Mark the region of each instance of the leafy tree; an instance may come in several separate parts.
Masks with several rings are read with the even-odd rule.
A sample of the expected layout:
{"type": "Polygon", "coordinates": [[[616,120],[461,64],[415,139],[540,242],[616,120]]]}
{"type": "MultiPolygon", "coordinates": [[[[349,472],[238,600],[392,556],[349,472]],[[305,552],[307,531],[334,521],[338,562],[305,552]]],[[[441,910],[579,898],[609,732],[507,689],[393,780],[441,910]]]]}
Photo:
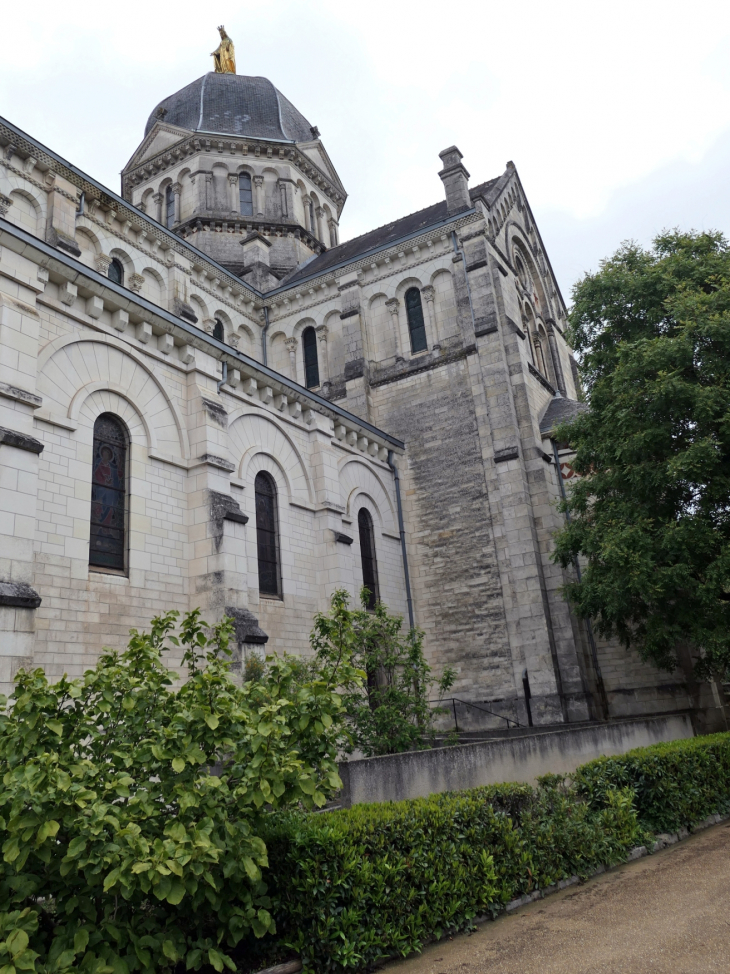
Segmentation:
{"type": "MultiPolygon", "coordinates": [[[[5,772],[0,789],[0,959],[3,974],[83,972],[87,974],[152,974],[172,967],[236,969],[231,953],[244,935],[274,933],[263,875],[268,853],[259,833],[268,810],[290,805],[315,808],[341,786],[336,761],[343,707],[324,669],[317,681],[297,682],[287,661],[271,661],[264,678],[239,687],[231,680],[226,655],[232,625],[226,619],[211,632],[197,610],[185,616],[178,637],[173,635],[177,612],[154,619],[149,634],[134,631],[124,653],[106,652],[82,679],[49,683],[42,670],[19,673],[14,698],[0,712],[0,758],[5,772]],[[162,658],[168,644],[182,645],[188,680],[176,688],[162,658]]],[[[354,678],[346,664],[341,671],[354,678]]]]}
{"type": "MultiPolygon", "coordinates": [[[[394,753],[431,746],[434,735],[433,721],[436,712],[430,707],[429,698],[436,684],[422,650],[423,633],[416,629],[403,632],[403,618],[389,615],[387,607],[378,600],[373,611],[368,611],[369,591],[363,587],[360,597],[362,609],[351,609],[347,591],[338,590],[332,595],[330,613],[316,615],[310,642],[315,654],[315,665],[327,668],[341,688],[344,708],[352,735],[352,746],[368,756],[394,753]]],[[[448,690],[453,681],[453,672],[448,667],[437,686],[440,697],[448,690]]]]}
{"type": "Polygon", "coordinates": [[[556,431],[556,439],[570,442],[576,451],[573,469],[583,477],[575,483],[565,506],[572,520],[558,536],[555,559],[567,568],[579,554],[586,561],[581,580],[567,585],[567,594],[580,615],[592,618],[602,636],[617,635],[626,646],[634,646],[645,659],[670,670],[677,664],[679,647],[686,646],[698,660],[698,675],[724,675],[730,664],[730,247],[719,233],[681,233],[677,231],[658,236],[649,251],[629,243],[575,286],[571,326],[572,344],[580,354],[590,410],[556,431]]]}

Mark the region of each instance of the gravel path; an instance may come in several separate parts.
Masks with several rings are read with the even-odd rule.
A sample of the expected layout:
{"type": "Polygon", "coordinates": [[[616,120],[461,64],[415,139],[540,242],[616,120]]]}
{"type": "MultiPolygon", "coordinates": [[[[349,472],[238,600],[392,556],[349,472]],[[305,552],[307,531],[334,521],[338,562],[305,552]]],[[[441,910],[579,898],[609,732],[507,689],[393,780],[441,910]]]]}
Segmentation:
{"type": "Polygon", "coordinates": [[[386,965],[385,974],[613,974],[730,974],[730,823],[725,822],[700,833],[679,844],[524,907],[510,915],[480,925],[476,932],[428,946],[421,955],[386,965]]]}

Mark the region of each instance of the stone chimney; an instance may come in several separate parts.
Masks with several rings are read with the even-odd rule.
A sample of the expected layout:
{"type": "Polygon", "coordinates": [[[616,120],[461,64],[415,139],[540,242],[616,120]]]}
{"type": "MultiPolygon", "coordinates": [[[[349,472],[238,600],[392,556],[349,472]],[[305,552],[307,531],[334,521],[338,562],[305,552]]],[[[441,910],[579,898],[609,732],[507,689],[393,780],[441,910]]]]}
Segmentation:
{"type": "Polygon", "coordinates": [[[452,215],[470,208],[472,204],[469,195],[468,181],[470,175],[461,161],[463,157],[461,152],[455,145],[439,153],[444,168],[438,173],[444,184],[448,214],[452,215]]]}

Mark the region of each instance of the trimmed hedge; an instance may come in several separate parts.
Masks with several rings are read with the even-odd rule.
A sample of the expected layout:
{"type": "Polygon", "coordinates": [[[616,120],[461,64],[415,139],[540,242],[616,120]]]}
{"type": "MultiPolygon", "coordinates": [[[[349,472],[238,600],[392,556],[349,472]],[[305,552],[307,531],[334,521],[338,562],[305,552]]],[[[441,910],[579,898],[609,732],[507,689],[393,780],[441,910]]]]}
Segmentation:
{"type": "Polygon", "coordinates": [[[631,848],[651,839],[647,830],[677,830],[730,807],[730,733],[640,749],[619,757],[599,759],[579,768],[568,785],[558,775],[546,776],[537,789],[521,784],[501,785],[395,803],[359,805],[347,810],[312,815],[289,813],[272,816],[266,836],[270,867],[265,873],[278,931],[276,937],[242,946],[241,965],[252,969],[296,952],[307,971],[336,972],[369,968],[386,957],[420,950],[431,939],[469,927],[476,915],[495,915],[511,900],[575,874],[584,876],[624,860],[631,848]]]}
{"type": "Polygon", "coordinates": [[[630,788],[635,795],[634,803],[642,823],[653,832],[673,832],[698,822],[713,814],[726,812],[730,804],[730,734],[724,733],[660,744],[635,750],[619,756],[597,759],[579,768],[572,776],[577,794],[595,808],[601,808],[609,792],[617,788],[630,788]]]}

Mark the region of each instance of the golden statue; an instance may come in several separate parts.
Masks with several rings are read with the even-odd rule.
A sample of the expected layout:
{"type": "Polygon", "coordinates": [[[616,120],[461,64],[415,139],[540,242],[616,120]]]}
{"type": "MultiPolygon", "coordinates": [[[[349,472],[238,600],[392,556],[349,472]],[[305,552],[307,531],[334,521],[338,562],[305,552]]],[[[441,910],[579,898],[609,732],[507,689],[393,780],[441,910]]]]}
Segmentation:
{"type": "Polygon", "coordinates": [[[218,30],[220,34],[221,40],[220,44],[216,51],[212,52],[215,63],[215,73],[236,73],[235,55],[235,51],[233,42],[226,32],[224,26],[218,26],[218,30]]]}

